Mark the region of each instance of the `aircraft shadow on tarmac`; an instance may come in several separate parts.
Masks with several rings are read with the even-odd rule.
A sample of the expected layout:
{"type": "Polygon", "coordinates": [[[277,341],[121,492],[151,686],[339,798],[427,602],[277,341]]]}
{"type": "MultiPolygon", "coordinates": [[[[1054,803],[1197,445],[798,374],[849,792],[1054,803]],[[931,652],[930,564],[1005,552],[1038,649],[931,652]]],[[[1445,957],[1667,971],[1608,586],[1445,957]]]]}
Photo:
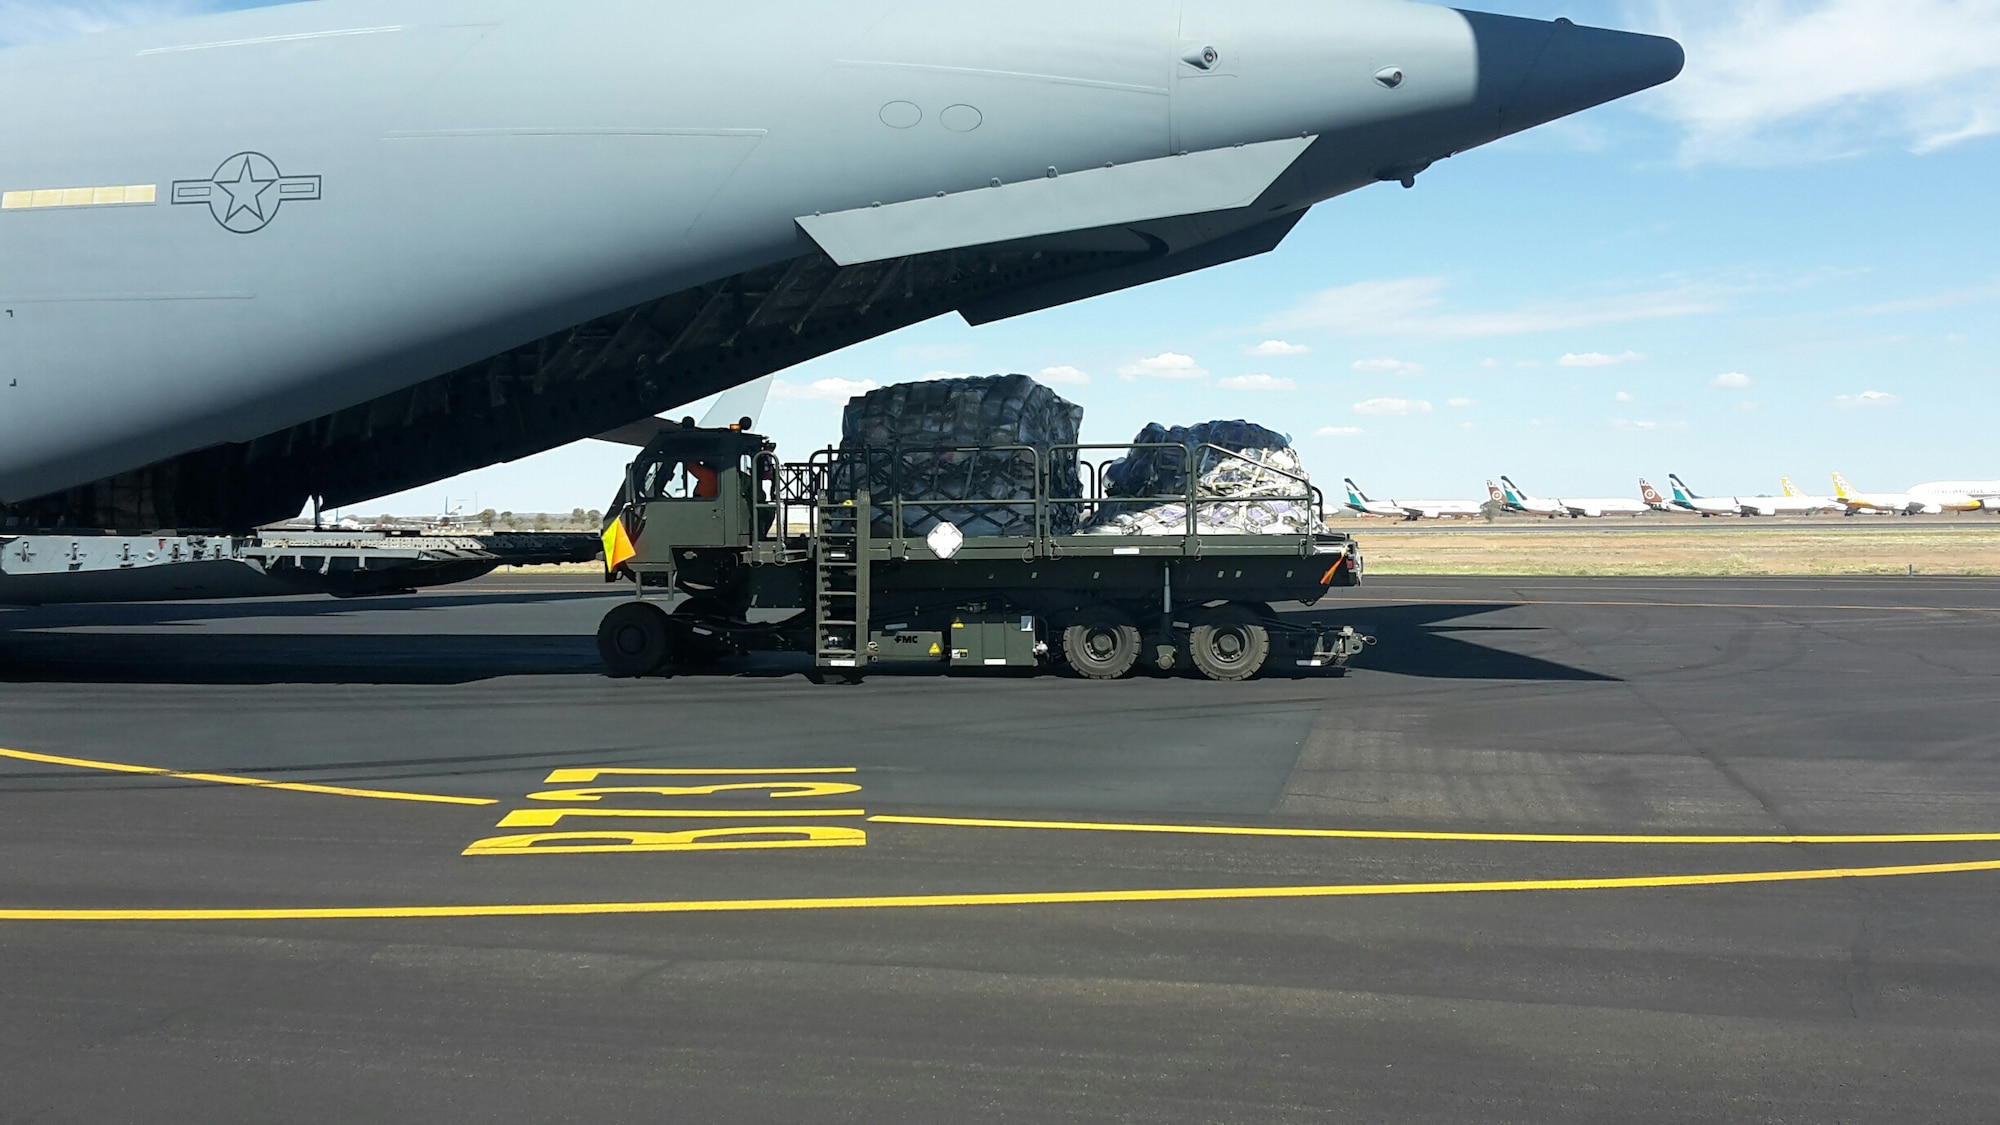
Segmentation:
{"type": "Polygon", "coordinates": [[[1359,632],[1378,638],[1378,644],[1355,659],[1355,666],[1373,671],[1429,678],[1480,680],[1618,682],[1617,677],[1480,644],[1452,635],[1463,633],[1534,633],[1539,627],[1457,624],[1462,619],[1516,607],[1503,604],[1470,603],[1343,606],[1325,603],[1306,613],[1286,615],[1292,620],[1311,620],[1328,626],[1351,625],[1359,632]]]}
{"type": "Polygon", "coordinates": [[[445,685],[512,675],[595,674],[600,670],[592,635],[509,634],[504,627],[488,634],[436,634],[414,625],[406,630],[341,633],[293,631],[285,622],[368,613],[391,614],[400,611],[488,606],[516,607],[604,598],[596,592],[531,591],[523,592],[334,599],[325,597],[214,603],[130,603],[52,606],[0,612],[0,683],[335,684],[445,685]],[[272,622],[255,632],[202,631],[210,622],[272,622]],[[187,632],[122,632],[176,626],[189,625],[187,632]]]}
{"type": "MultiPolygon", "coordinates": [[[[1461,633],[1535,633],[1543,630],[1536,626],[1458,624],[1462,619],[1516,607],[1489,603],[1345,606],[1329,603],[1307,611],[1286,613],[1284,619],[1333,627],[1350,625],[1380,642],[1355,659],[1355,667],[1374,672],[1447,679],[1564,682],[1620,682],[1618,677],[1479,644],[1451,635],[1461,633]]],[[[681,671],[676,675],[706,677],[779,677],[804,673],[809,667],[803,655],[764,654],[681,671]]],[[[1300,679],[1327,676],[1327,671],[1274,665],[1263,674],[1270,679],[1300,679]]],[[[880,667],[869,672],[870,676],[937,676],[938,669],[913,665],[880,667]]],[[[968,677],[995,677],[995,670],[967,669],[961,673],[968,677]]],[[[1026,670],[1011,670],[1016,679],[1026,670]]]]}
{"type": "MultiPolygon", "coordinates": [[[[0,683],[327,684],[449,685],[515,675],[597,675],[600,671],[592,635],[486,633],[440,634],[418,630],[359,633],[292,633],[279,626],[267,632],[119,632],[117,626],[140,629],[178,622],[300,618],[372,610],[458,607],[603,597],[597,594],[555,593],[333,601],[324,599],[248,604],[69,606],[0,617],[0,683]],[[80,633],[41,631],[92,626],[108,631],[80,633]]],[[[1523,681],[1616,681],[1616,677],[1472,642],[1453,634],[1535,632],[1534,628],[1457,623],[1510,607],[1476,604],[1325,606],[1286,618],[1335,626],[1350,624],[1381,642],[1358,658],[1356,666],[1374,672],[1444,679],[1523,681]]],[[[802,674],[810,667],[803,655],[768,654],[724,662],[694,675],[762,678],[802,674]]],[[[933,669],[885,669],[873,674],[937,675],[933,669]]],[[[1273,677],[1325,674],[1274,668],[1273,677]]]]}
{"type": "Polygon", "coordinates": [[[197,601],[66,604],[16,608],[0,612],[0,631],[89,627],[138,627],[193,622],[328,617],[375,611],[400,611],[502,605],[522,605],[592,600],[618,594],[619,590],[603,591],[548,590],[479,594],[379,595],[344,599],[321,595],[230,601],[197,601]]]}
{"type": "Polygon", "coordinates": [[[380,634],[366,635],[195,634],[183,635],[149,633],[37,634],[0,634],[0,683],[263,685],[274,684],[452,685],[512,675],[597,675],[600,670],[593,637],[494,634],[472,635],[380,634]]]}

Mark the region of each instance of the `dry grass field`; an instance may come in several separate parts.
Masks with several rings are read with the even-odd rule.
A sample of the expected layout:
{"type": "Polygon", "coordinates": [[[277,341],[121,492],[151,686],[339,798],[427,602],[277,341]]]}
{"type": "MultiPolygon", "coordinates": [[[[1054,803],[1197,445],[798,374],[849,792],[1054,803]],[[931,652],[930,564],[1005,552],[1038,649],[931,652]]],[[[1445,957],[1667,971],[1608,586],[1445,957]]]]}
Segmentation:
{"type": "MultiPolygon", "coordinates": [[[[2000,516],[1975,514],[1966,516],[1849,519],[1830,517],[1766,520],[1703,520],[1669,517],[1588,521],[1509,519],[1490,524],[1475,520],[1415,524],[1373,519],[1341,519],[1331,525],[1360,539],[1370,574],[1461,576],[1777,576],[1901,574],[2000,576],[2000,516]]],[[[501,573],[601,574],[601,563],[507,568],[501,573]]]]}
{"type": "Polygon", "coordinates": [[[2000,516],[1971,516],[1767,521],[1640,520],[1636,521],[1530,521],[1498,523],[1408,525],[1342,520],[1337,526],[1360,539],[1371,575],[1655,576],[1858,575],[1914,572],[1933,575],[2000,575],[2000,516]]]}

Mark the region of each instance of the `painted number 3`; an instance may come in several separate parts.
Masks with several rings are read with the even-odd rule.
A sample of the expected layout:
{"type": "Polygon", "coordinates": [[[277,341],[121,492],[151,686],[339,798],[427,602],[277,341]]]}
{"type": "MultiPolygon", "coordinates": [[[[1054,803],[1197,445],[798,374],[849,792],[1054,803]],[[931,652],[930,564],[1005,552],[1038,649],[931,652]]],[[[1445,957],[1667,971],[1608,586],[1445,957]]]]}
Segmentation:
{"type": "Polygon", "coordinates": [[[800,822],[862,818],[864,809],[774,803],[844,797],[861,791],[861,785],[844,781],[800,780],[799,775],[854,774],[852,767],[823,767],[793,770],[596,768],[554,770],[543,784],[578,786],[527,793],[524,798],[542,804],[513,810],[497,823],[498,828],[537,828],[545,831],[487,837],[471,844],[461,853],[467,856],[625,852],[674,852],[864,846],[867,836],[859,826],[800,822]],[[591,784],[606,778],[714,778],[723,776],[743,779],[684,784],[591,784]],[[646,821],[728,820],[738,822],[726,825],[707,824],[670,830],[659,824],[640,831],[629,822],[646,821]],[[677,807],[634,807],[625,802],[644,797],[649,805],[671,803],[677,807]],[[744,807],[744,800],[775,802],[744,807]]]}

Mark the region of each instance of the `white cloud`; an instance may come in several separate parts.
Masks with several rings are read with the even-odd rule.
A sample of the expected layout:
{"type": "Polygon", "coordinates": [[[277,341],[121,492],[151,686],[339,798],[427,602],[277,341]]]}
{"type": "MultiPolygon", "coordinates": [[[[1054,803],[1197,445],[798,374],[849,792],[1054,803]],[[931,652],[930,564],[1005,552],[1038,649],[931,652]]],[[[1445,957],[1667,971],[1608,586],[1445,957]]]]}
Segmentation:
{"type": "Polygon", "coordinates": [[[1449,408],[1471,408],[1477,405],[1476,401],[1470,398],[1464,397],[1453,397],[1445,401],[1445,406],[1449,408]]]}
{"type": "Polygon", "coordinates": [[[1598,352],[1580,353],[1567,353],[1558,361],[1560,366],[1574,368],[1597,368],[1620,365],[1645,359],[1642,354],[1629,350],[1615,355],[1598,352]]]}
{"type": "Polygon", "coordinates": [[[1366,432],[1359,426],[1326,426],[1319,428],[1316,432],[1317,437],[1340,437],[1357,436],[1366,432]]]}
{"type": "Polygon", "coordinates": [[[197,0],[0,0],[0,45],[12,45],[61,39],[125,26],[160,22],[216,11],[225,5],[197,0]]]}
{"type": "Polygon", "coordinates": [[[1290,391],[1296,389],[1296,383],[1290,378],[1277,377],[1267,374],[1247,374],[1223,378],[1216,383],[1220,389],[1234,391],[1290,391]]]}
{"type": "Polygon", "coordinates": [[[1087,385],[1091,382],[1088,374],[1073,366],[1061,365],[1044,368],[1036,376],[1037,380],[1046,384],[1078,386],[1087,385]]]}
{"type": "Polygon", "coordinates": [[[1497,359],[1491,358],[1486,358],[1481,361],[1479,366],[1483,368],[1498,368],[1501,364],[1497,359]]]}
{"type": "Polygon", "coordinates": [[[1900,405],[1903,401],[1900,396],[1875,390],[1868,390],[1858,394],[1837,396],[1833,401],[1835,406],[1843,408],[1869,408],[1892,407],[1900,405]]]}
{"type": "Polygon", "coordinates": [[[979,377],[970,373],[953,371],[946,369],[928,371],[920,378],[927,380],[958,379],[979,377]]]}
{"type": "Polygon", "coordinates": [[[1659,423],[1652,421],[1619,419],[1610,423],[1614,428],[1626,430],[1643,431],[1651,431],[1659,428],[1659,423]]]}
{"type": "Polygon", "coordinates": [[[1200,379],[1208,376],[1208,371],[1197,364],[1193,357],[1182,353],[1166,352],[1119,368],[1119,374],[1127,379],[1145,377],[1172,379],[1200,379]]]}
{"type": "Polygon", "coordinates": [[[1307,346],[1295,344],[1281,340],[1271,339],[1244,350],[1247,355],[1258,357],[1272,357],[1295,356],[1309,353],[1311,349],[1307,346]]]}
{"type": "Polygon", "coordinates": [[[2000,114],[1991,106],[1979,106],[1971,109],[1965,124],[1958,128],[1918,137],[1911,146],[1911,151],[1917,155],[1926,155],[1955,145],[1961,142],[2000,133],[2000,114]]]}
{"type": "Polygon", "coordinates": [[[1865,315],[1889,315],[1935,311],[2000,300],[2000,281],[1894,300],[1863,307],[1855,311],[1865,315]]]}
{"type": "Polygon", "coordinates": [[[1351,365],[1352,369],[1359,372],[1378,373],[1389,373],[1404,377],[1421,375],[1426,369],[1424,364],[1385,357],[1381,358],[1358,360],[1351,365]]]}
{"type": "Polygon", "coordinates": [[[1738,390],[1745,389],[1752,385],[1753,380],[1746,374],[1739,372],[1728,372],[1717,375],[1710,382],[1711,386],[1721,389],[1732,390],[1738,390]]]}
{"type": "Polygon", "coordinates": [[[871,380],[851,380],[835,377],[820,379],[805,385],[791,383],[782,379],[774,382],[771,389],[771,396],[780,399],[808,401],[831,401],[844,402],[851,397],[877,389],[878,384],[871,380]]]}
{"type": "Polygon", "coordinates": [[[1414,414],[1427,414],[1433,411],[1433,405],[1429,401],[1387,397],[1378,397],[1355,403],[1352,408],[1354,413],[1369,416],[1406,416],[1414,414]]]}
{"type": "Polygon", "coordinates": [[[1636,396],[1629,392],[1625,391],[1619,391],[1614,396],[1614,401],[1621,403],[1631,403],[1636,401],[1636,396]]]}
{"type": "Polygon", "coordinates": [[[1650,291],[1564,300],[1544,300],[1498,311],[1457,311],[1445,307],[1446,280],[1437,276],[1360,282],[1319,292],[1270,317],[1265,326],[1273,330],[1307,329],[1354,337],[1481,338],[1577,329],[1619,323],[1690,316],[1718,311],[1723,307],[1718,289],[1684,283],[1650,291]]]}
{"type": "Polygon", "coordinates": [[[1655,28],[1681,38],[1687,47],[1688,70],[1646,102],[1683,127],[1682,162],[1781,163],[1830,157],[1895,143],[1921,155],[2000,131],[2000,5],[1990,0],[1749,0],[1728,4],[1690,4],[1676,0],[1650,0],[1655,28]]]}

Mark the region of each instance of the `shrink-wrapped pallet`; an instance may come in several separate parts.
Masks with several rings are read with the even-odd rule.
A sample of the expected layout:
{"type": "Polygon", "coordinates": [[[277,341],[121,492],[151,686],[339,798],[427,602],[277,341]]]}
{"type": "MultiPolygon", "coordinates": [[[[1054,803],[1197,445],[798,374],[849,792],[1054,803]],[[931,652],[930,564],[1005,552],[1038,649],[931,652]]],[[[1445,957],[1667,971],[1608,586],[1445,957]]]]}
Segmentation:
{"type": "MultiPolygon", "coordinates": [[[[851,496],[865,478],[873,504],[872,535],[887,536],[894,532],[889,498],[903,500],[903,534],[922,537],[941,522],[952,522],[965,536],[1025,536],[1034,534],[1037,458],[1048,468],[1050,498],[1075,500],[1082,495],[1075,450],[1053,447],[1076,444],[1083,410],[1023,374],[899,383],[852,398],[844,411],[841,446],[844,468],[835,481],[836,490],[851,496]],[[964,446],[1013,446],[1026,448],[966,450],[964,446]]],[[[1051,529],[1058,534],[1074,530],[1079,518],[1078,503],[1050,504],[1051,529]]]]}
{"type": "Polygon", "coordinates": [[[1309,535],[1317,531],[1318,523],[1304,467],[1288,436],[1243,420],[1205,422],[1189,427],[1149,424],[1136,436],[1129,454],[1107,466],[1103,491],[1105,499],[1081,533],[1108,535],[1180,535],[1188,532],[1188,477],[1191,470],[1195,479],[1196,534],[1216,535],[1247,534],[1309,535]]]}

